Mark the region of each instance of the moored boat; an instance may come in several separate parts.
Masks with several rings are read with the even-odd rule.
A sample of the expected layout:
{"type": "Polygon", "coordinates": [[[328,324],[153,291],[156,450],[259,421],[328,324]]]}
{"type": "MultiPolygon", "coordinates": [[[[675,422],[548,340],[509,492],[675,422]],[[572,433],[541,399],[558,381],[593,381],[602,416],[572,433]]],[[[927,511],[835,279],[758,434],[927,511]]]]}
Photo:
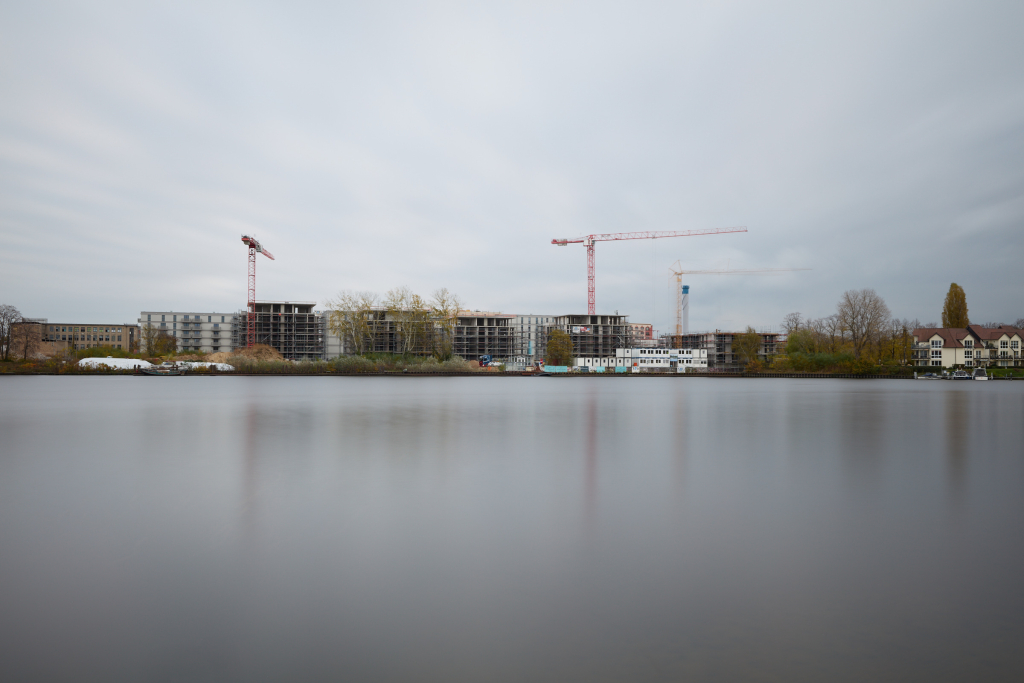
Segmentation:
{"type": "Polygon", "coordinates": [[[187,368],[182,368],[170,363],[164,363],[160,365],[147,368],[141,368],[136,371],[140,374],[158,376],[177,376],[186,374],[188,372],[187,368]]]}
{"type": "Polygon", "coordinates": [[[966,371],[962,370],[956,370],[952,375],[952,379],[957,380],[969,380],[973,378],[969,375],[966,371]]]}
{"type": "Polygon", "coordinates": [[[972,379],[977,380],[988,380],[989,378],[985,369],[980,367],[974,369],[972,379]]]}

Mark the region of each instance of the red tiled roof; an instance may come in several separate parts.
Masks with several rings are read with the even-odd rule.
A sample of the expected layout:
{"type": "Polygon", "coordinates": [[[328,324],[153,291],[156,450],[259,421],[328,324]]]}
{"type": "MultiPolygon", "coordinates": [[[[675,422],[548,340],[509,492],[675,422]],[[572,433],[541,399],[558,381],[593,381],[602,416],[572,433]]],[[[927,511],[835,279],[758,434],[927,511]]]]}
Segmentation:
{"type": "Polygon", "coordinates": [[[1015,334],[1024,340],[1024,330],[1017,329],[1007,326],[1001,326],[997,328],[985,328],[975,325],[969,325],[968,329],[980,339],[985,340],[995,340],[1001,338],[1004,334],[1011,337],[1015,334]]]}
{"type": "Polygon", "coordinates": [[[926,342],[936,335],[942,338],[944,348],[959,348],[963,347],[962,340],[969,336],[968,329],[964,328],[921,328],[913,330],[912,334],[916,339],[920,343],[926,342]]]}

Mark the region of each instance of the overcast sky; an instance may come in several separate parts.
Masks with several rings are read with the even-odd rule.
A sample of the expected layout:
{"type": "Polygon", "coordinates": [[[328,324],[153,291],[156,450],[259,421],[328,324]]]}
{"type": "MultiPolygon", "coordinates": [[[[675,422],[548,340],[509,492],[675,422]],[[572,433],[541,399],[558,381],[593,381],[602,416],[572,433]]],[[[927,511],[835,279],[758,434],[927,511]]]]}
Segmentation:
{"type": "Polygon", "coordinates": [[[691,276],[691,330],[778,325],[786,312],[829,315],[844,290],[873,287],[897,316],[937,321],[950,282],[964,286],[973,322],[1024,317],[1020,263],[1024,244],[1024,2],[688,3],[255,3],[54,3],[0,1],[0,303],[16,304],[25,315],[69,322],[134,322],[141,310],[232,311],[246,305],[246,253],[239,235],[253,232],[278,258],[258,262],[257,298],[324,301],[342,289],[379,291],[403,284],[425,294],[446,285],[475,309],[520,313],[586,312],[586,248],[551,246],[550,239],[600,232],[748,227],[744,234],[597,244],[597,312],[619,312],[668,332],[673,328],[675,299],[668,268],[812,268],[779,276],[691,276]]]}

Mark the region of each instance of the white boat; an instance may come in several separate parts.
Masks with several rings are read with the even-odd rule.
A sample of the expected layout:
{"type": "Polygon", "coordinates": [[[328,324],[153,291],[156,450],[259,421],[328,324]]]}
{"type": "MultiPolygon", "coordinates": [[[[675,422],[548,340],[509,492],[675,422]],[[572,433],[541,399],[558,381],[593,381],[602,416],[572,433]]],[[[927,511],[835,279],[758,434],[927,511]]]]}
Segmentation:
{"type": "Polygon", "coordinates": [[[972,379],[971,375],[966,372],[967,371],[961,370],[956,370],[952,375],[952,379],[957,380],[968,380],[972,379]]]}
{"type": "Polygon", "coordinates": [[[972,379],[977,380],[988,380],[989,378],[984,368],[979,367],[974,369],[972,379]]]}

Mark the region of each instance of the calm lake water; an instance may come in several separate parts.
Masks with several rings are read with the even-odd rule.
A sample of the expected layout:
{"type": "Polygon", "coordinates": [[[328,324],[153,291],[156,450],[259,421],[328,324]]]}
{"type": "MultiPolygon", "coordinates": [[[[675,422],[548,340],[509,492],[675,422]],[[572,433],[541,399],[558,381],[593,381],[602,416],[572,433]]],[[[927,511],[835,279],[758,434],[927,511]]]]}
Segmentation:
{"type": "Polygon", "coordinates": [[[666,378],[2,377],[0,381],[0,680],[135,681],[915,681],[1022,680],[1024,673],[1024,382],[960,382],[666,378]]]}

